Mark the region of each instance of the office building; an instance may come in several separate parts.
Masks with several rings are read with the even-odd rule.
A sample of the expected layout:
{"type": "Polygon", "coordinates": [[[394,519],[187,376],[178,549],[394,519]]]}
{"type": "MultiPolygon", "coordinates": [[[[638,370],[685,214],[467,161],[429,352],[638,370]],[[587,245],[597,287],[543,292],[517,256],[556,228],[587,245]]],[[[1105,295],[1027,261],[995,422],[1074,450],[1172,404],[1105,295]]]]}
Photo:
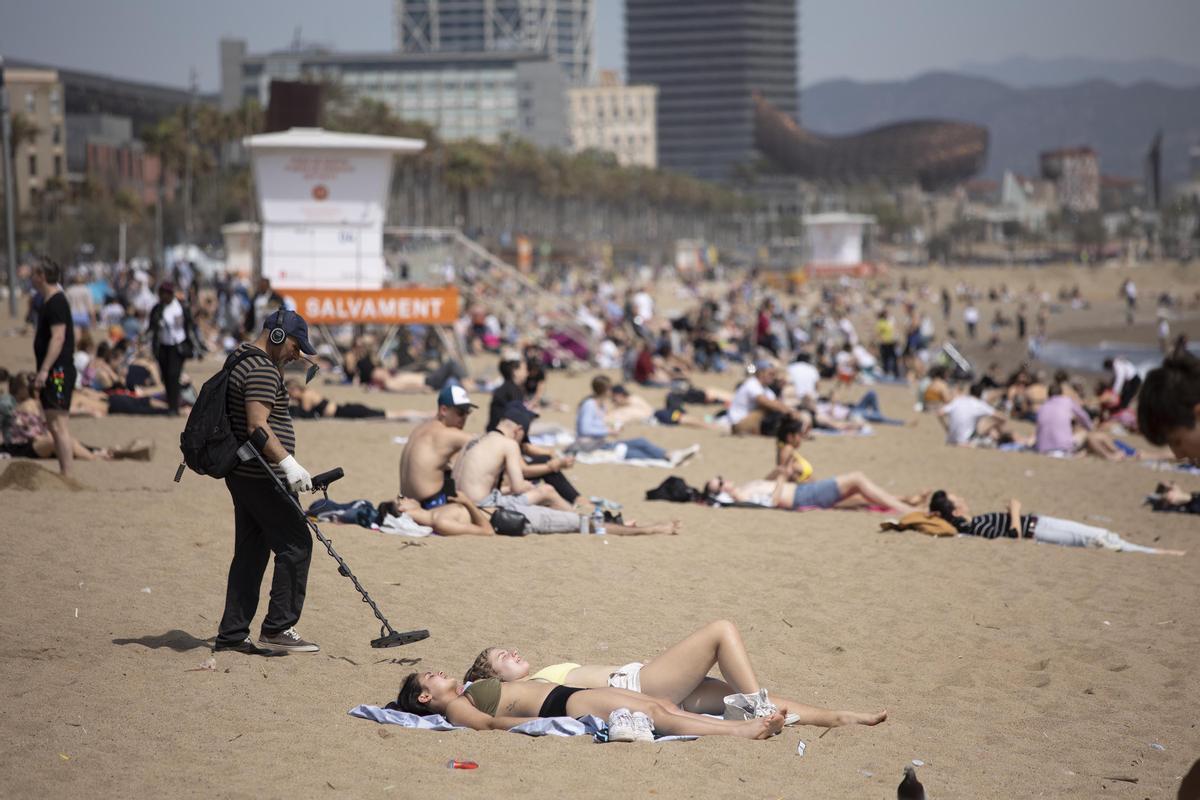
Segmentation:
{"type": "MultiPolygon", "coordinates": [[[[63,105],[63,87],[56,70],[13,67],[9,66],[3,71],[7,90],[14,138],[13,175],[18,209],[31,209],[31,202],[50,185],[66,181],[66,135],[63,105]]],[[[0,176],[3,169],[0,162],[0,176]]]]}
{"type": "Polygon", "coordinates": [[[593,52],[594,0],[394,0],[394,34],[396,50],[402,53],[509,53],[520,52],[543,53],[560,65],[571,85],[585,85],[591,78],[593,52]]]}
{"type": "Polygon", "coordinates": [[[255,99],[264,107],[268,105],[271,79],[336,83],[350,98],[369,98],[384,103],[401,119],[430,123],[445,140],[476,139],[495,144],[505,133],[527,139],[540,146],[563,148],[568,144],[565,102],[566,79],[561,69],[544,53],[342,53],[322,51],[285,51],[261,55],[247,55],[241,42],[226,40],[221,43],[222,85],[220,95],[223,109],[235,108],[246,99],[255,99]]]}
{"type": "Polygon", "coordinates": [[[1094,211],[1100,209],[1100,170],[1097,154],[1092,148],[1084,146],[1047,151],[1040,154],[1041,177],[1055,183],[1060,207],[1065,210],[1075,212],[1094,211]]]}
{"type": "MultiPolygon", "coordinates": [[[[109,114],[68,114],[66,118],[67,138],[67,168],[70,181],[77,184],[85,181],[110,193],[128,192],[145,204],[154,203],[158,189],[161,162],[158,156],[146,152],[145,144],[133,135],[133,119],[109,114]]],[[[173,200],[177,181],[172,173],[164,176],[164,200],[173,200]]]]}
{"type": "Polygon", "coordinates": [[[598,83],[593,86],[568,89],[568,120],[572,150],[576,152],[591,149],[613,153],[622,166],[640,166],[654,168],[657,162],[656,109],[657,87],[623,85],[615,71],[601,71],[598,83]]]}
{"type": "Polygon", "coordinates": [[[743,2],[717,0],[626,0],[627,81],[635,85],[648,84],[658,86],[657,111],[658,166],[708,180],[730,180],[738,167],[752,164],[758,157],[755,147],[755,92],[789,118],[797,118],[799,97],[797,66],[798,0],[750,0],[743,2]]]}

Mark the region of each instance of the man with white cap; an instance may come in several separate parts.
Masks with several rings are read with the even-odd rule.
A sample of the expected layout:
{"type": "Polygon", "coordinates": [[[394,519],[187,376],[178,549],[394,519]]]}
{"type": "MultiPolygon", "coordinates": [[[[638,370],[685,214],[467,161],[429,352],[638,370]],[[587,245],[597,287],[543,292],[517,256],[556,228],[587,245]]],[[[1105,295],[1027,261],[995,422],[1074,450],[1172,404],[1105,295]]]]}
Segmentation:
{"type": "Polygon", "coordinates": [[[476,408],[465,389],[455,383],[442,388],[438,395],[436,417],[420,425],[412,431],[402,453],[399,467],[400,495],[416,499],[426,509],[433,509],[446,504],[455,493],[450,475],[451,464],[458,453],[473,437],[462,429],[470,413],[476,408]]]}

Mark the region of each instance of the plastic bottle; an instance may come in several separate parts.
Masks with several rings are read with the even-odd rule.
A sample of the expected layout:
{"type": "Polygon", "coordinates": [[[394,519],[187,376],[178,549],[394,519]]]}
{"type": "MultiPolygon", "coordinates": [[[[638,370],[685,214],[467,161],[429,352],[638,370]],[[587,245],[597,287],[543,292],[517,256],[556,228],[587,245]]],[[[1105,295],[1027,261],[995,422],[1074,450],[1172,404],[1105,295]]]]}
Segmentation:
{"type": "Polygon", "coordinates": [[[596,505],[592,517],[592,533],[598,535],[604,535],[606,532],[604,513],[600,505],[596,505]]]}
{"type": "Polygon", "coordinates": [[[447,768],[450,769],[473,770],[478,768],[478,764],[473,761],[465,761],[454,759],[452,759],[447,762],[447,768]]]}

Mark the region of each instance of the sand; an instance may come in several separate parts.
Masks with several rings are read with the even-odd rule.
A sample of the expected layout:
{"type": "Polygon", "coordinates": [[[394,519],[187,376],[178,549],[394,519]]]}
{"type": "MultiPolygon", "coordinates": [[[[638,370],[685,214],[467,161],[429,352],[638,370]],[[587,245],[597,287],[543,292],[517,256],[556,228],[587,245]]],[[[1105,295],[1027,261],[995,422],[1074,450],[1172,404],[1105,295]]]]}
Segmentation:
{"type": "MultiPolygon", "coordinates": [[[[908,390],[882,387],[884,410],[917,423],[859,438],[821,438],[804,447],[820,477],[858,469],[897,492],[944,485],[966,494],[975,510],[995,509],[1015,495],[1030,509],[1110,527],[1136,542],[1189,550],[1174,558],[877,532],[879,513],[719,510],[645,502],[641,495],[670,472],[606,466],[577,467],[572,476],[584,491],[621,499],[632,518],[683,520],[682,535],[636,539],[582,536],[407,541],[353,527],[322,526],[397,628],[429,627],[431,639],[394,650],[371,650],[375,620],[323,551],[315,552],[300,632],[323,645],[321,654],[268,660],[221,653],[213,670],[202,670],[220,616],[232,538],[231,502],[221,483],[191,474],[173,484],[180,421],[165,419],[72,420],[72,428],[95,446],[148,437],[159,445],[153,462],[79,463],[77,479],[96,491],[67,493],[23,464],[7,467],[36,491],[0,491],[0,522],[5,548],[0,621],[0,796],[408,797],[890,797],[911,759],[923,760],[919,775],[933,797],[1169,797],[1200,752],[1196,713],[1200,544],[1195,517],[1150,513],[1140,501],[1164,475],[1136,463],[1073,461],[945,447],[935,419],[916,416],[908,390]],[[719,738],[654,746],[614,745],[496,733],[409,731],[350,718],[346,710],[359,703],[385,703],[412,665],[460,673],[485,644],[517,645],[537,666],[561,660],[608,663],[645,660],[700,625],[718,617],[738,623],[764,686],[814,704],[859,710],[888,709],[892,718],[877,728],[794,728],[766,743],[719,738]],[[475,759],[478,771],[447,771],[449,758],[475,759]]],[[[298,457],[313,471],[344,466],[334,497],[382,499],[394,492],[403,424],[300,421],[298,457]]],[[[633,428],[667,447],[701,442],[701,454],[676,472],[695,485],[717,473],[740,480],[763,475],[772,456],[771,442],[675,429],[633,428]]],[[[334,386],[328,395],[396,408],[427,408],[433,396],[387,396],[334,386]]],[[[1052,330],[1103,324],[1118,308],[1105,285],[1093,313],[1052,321],[1052,330]]],[[[28,366],[29,339],[0,336],[0,365],[28,366]]],[[[552,377],[549,393],[574,405],[591,374],[552,377]]],[[[1177,281],[1173,269],[1137,272],[1141,287],[1177,281]]],[[[1200,490],[1200,478],[1179,476],[1185,489],[1200,490]]]]}

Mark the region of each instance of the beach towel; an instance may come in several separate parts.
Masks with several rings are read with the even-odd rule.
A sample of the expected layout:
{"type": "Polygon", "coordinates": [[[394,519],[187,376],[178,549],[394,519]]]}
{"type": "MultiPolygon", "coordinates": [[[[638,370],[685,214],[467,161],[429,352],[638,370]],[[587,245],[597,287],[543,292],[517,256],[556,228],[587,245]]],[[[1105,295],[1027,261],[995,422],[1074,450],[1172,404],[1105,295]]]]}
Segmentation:
{"type": "MultiPolygon", "coordinates": [[[[607,742],[607,725],[605,721],[594,716],[586,715],[579,718],[563,717],[534,719],[510,729],[511,732],[534,736],[574,736],[591,735],[596,742],[607,742]]],[[[442,715],[421,716],[398,710],[363,704],[348,710],[351,716],[374,721],[381,724],[393,724],[408,728],[439,731],[466,730],[471,729],[453,725],[442,715]]],[[[699,737],[693,736],[656,736],[656,741],[689,741],[699,737]]]]}
{"type": "Polygon", "coordinates": [[[667,459],[624,459],[625,447],[619,444],[615,447],[610,449],[601,449],[575,452],[576,462],[580,464],[591,465],[605,464],[638,467],[673,468],[679,465],[667,459]]]}
{"type": "Polygon", "coordinates": [[[875,432],[871,426],[867,425],[857,430],[840,430],[814,427],[810,433],[814,436],[872,436],[875,432]]]}
{"type": "Polygon", "coordinates": [[[887,520],[880,524],[880,531],[902,531],[911,530],[937,537],[958,535],[958,531],[951,523],[937,516],[919,511],[914,511],[901,517],[898,521],[887,520]]]}

